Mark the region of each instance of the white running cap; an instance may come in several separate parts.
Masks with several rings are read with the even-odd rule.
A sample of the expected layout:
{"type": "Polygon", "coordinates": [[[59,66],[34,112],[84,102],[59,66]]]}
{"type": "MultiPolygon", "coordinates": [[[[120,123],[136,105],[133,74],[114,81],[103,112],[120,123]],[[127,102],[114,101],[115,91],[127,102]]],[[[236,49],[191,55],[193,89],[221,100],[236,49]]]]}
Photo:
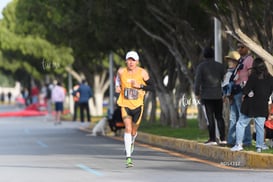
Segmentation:
{"type": "Polygon", "coordinates": [[[136,61],[140,60],[139,59],[139,54],[138,56],[137,52],[133,51],[128,51],[130,52],[127,52],[126,56],[126,60],[130,58],[134,59],[136,61]]]}

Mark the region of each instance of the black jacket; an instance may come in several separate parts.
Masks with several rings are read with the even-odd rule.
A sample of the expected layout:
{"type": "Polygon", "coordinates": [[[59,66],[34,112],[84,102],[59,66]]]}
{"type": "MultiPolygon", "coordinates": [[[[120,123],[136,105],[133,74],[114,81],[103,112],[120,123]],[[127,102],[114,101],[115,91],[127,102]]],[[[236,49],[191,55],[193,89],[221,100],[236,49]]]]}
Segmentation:
{"type": "Polygon", "coordinates": [[[222,97],[222,90],[221,83],[224,77],[225,73],[225,66],[222,64],[212,59],[207,59],[198,65],[195,77],[195,82],[194,89],[195,95],[200,96],[201,96],[201,99],[221,99],[222,97]]]}
{"type": "Polygon", "coordinates": [[[255,76],[254,75],[250,75],[245,87],[243,89],[243,94],[245,95],[241,108],[241,112],[249,117],[267,117],[268,115],[268,104],[269,98],[273,90],[273,77],[272,77],[265,79],[259,79],[255,76]],[[248,95],[252,90],[254,94],[253,98],[248,96],[248,95]]]}

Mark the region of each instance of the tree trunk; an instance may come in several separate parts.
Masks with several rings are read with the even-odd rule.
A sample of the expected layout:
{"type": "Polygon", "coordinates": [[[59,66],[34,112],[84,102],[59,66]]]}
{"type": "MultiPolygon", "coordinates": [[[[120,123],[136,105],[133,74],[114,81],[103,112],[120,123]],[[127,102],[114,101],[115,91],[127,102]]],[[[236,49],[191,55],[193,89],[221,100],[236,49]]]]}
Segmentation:
{"type": "Polygon", "coordinates": [[[83,81],[82,80],[82,77],[79,75],[81,74],[79,74],[74,70],[70,67],[68,66],[66,66],[65,69],[68,73],[72,75],[73,79],[74,78],[79,82],[83,81]]]}
{"type": "Polygon", "coordinates": [[[158,92],[158,97],[160,101],[160,109],[161,107],[160,120],[161,124],[166,126],[167,125],[168,125],[172,127],[176,127],[176,125],[178,122],[177,112],[174,106],[173,100],[170,95],[171,94],[160,92],[158,92]]]}
{"type": "Polygon", "coordinates": [[[185,97],[186,93],[180,92],[182,93],[178,92],[180,93],[175,95],[177,95],[176,98],[177,104],[176,102],[178,113],[178,119],[179,117],[178,126],[181,127],[185,127],[187,124],[187,109],[189,105],[187,102],[185,104],[185,97]]]}
{"type": "Polygon", "coordinates": [[[102,116],[103,114],[103,93],[99,92],[94,92],[93,99],[90,99],[91,103],[89,101],[90,105],[89,103],[90,107],[90,112],[91,112],[93,116],[102,116]]]}
{"type": "Polygon", "coordinates": [[[203,109],[204,109],[202,105],[200,104],[197,106],[198,110],[198,119],[199,123],[197,124],[199,124],[199,128],[203,130],[207,129],[208,123],[207,125],[207,120],[203,109]]]}
{"type": "MultiPolygon", "coordinates": [[[[264,49],[254,41],[251,38],[241,31],[240,25],[239,23],[240,19],[238,19],[238,13],[240,13],[236,11],[235,8],[231,2],[228,2],[230,8],[234,13],[231,14],[232,22],[232,24],[235,34],[233,33],[231,29],[227,29],[229,30],[225,31],[236,39],[244,44],[251,50],[254,52],[260,57],[265,60],[266,65],[270,74],[273,76],[273,56],[264,49]]],[[[269,26],[272,31],[272,26],[269,26]]],[[[266,41],[269,42],[271,41],[266,41]]],[[[265,45],[268,46],[270,45],[265,45]]]]}
{"type": "Polygon", "coordinates": [[[93,115],[98,116],[102,116],[103,114],[103,101],[104,95],[108,88],[110,84],[110,83],[109,79],[106,79],[106,72],[105,70],[102,74],[96,73],[94,74],[93,81],[94,84],[92,90],[93,88],[93,98],[91,101],[90,109],[93,115]]]}
{"type": "Polygon", "coordinates": [[[144,119],[149,122],[152,123],[156,121],[156,98],[154,93],[152,92],[148,92],[145,98],[144,102],[145,104],[144,103],[144,108],[143,119],[144,119]]]}
{"type": "MultiPolygon", "coordinates": [[[[110,82],[106,77],[107,74],[105,70],[104,72],[100,74],[96,72],[93,78],[93,84],[94,82],[93,88],[91,85],[91,87],[93,91],[93,99],[91,99],[89,100],[90,112],[93,116],[102,116],[103,114],[103,103],[104,95],[110,84],[110,82]]],[[[71,74],[73,78],[75,78],[78,82],[82,81],[83,76],[82,76],[70,67],[66,66],[68,67],[65,68],[67,72],[71,74]]]]}

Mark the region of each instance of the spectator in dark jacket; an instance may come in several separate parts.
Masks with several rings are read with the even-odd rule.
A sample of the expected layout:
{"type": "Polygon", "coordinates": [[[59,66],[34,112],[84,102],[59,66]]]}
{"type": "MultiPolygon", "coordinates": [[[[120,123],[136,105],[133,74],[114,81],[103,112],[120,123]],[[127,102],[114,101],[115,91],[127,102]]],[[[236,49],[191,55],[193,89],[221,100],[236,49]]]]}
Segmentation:
{"type": "Polygon", "coordinates": [[[217,145],[216,141],[215,126],[215,120],[216,118],[218,129],[219,129],[220,139],[219,144],[226,144],[225,137],[225,125],[222,113],[223,107],[222,92],[221,83],[223,80],[225,73],[225,68],[223,64],[219,63],[214,60],[214,50],[211,48],[205,48],[203,53],[205,60],[198,65],[197,70],[195,77],[195,87],[194,89],[197,99],[201,99],[202,106],[204,109],[204,113],[206,117],[207,121],[209,134],[209,138],[207,142],[204,143],[207,145],[217,145]]]}
{"type": "Polygon", "coordinates": [[[264,125],[265,121],[268,116],[268,104],[269,98],[273,90],[273,77],[270,75],[264,62],[261,58],[256,58],[253,62],[253,64],[249,78],[243,90],[243,101],[241,107],[241,114],[238,121],[236,125],[236,145],[230,151],[240,151],[244,149],[242,143],[244,135],[245,129],[253,118],[255,122],[256,138],[256,144],[257,152],[268,149],[264,142],[264,125]]]}
{"type": "Polygon", "coordinates": [[[93,95],[92,96],[92,91],[91,87],[87,85],[86,80],[83,80],[78,89],[73,92],[73,95],[76,95],[78,92],[80,96],[78,103],[79,101],[80,111],[80,117],[82,124],[84,121],[84,110],[86,111],[87,117],[87,121],[90,122],[91,120],[91,118],[89,106],[89,100],[93,95]]]}

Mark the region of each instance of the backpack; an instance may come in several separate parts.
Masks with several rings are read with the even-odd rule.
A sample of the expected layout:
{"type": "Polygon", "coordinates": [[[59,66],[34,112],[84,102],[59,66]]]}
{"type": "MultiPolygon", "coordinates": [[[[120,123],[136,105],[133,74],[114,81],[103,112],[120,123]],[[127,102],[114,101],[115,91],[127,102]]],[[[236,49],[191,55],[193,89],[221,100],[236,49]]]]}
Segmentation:
{"type": "MultiPolygon", "coordinates": [[[[235,79],[238,75],[238,71],[243,69],[244,65],[243,63],[246,57],[249,57],[247,56],[245,57],[240,59],[238,64],[234,70],[233,71],[229,81],[231,83],[232,81],[233,83],[235,79]]],[[[238,94],[238,93],[242,92],[242,88],[241,85],[236,85],[235,83],[233,84],[232,85],[231,94],[234,95],[238,94]]]]}

